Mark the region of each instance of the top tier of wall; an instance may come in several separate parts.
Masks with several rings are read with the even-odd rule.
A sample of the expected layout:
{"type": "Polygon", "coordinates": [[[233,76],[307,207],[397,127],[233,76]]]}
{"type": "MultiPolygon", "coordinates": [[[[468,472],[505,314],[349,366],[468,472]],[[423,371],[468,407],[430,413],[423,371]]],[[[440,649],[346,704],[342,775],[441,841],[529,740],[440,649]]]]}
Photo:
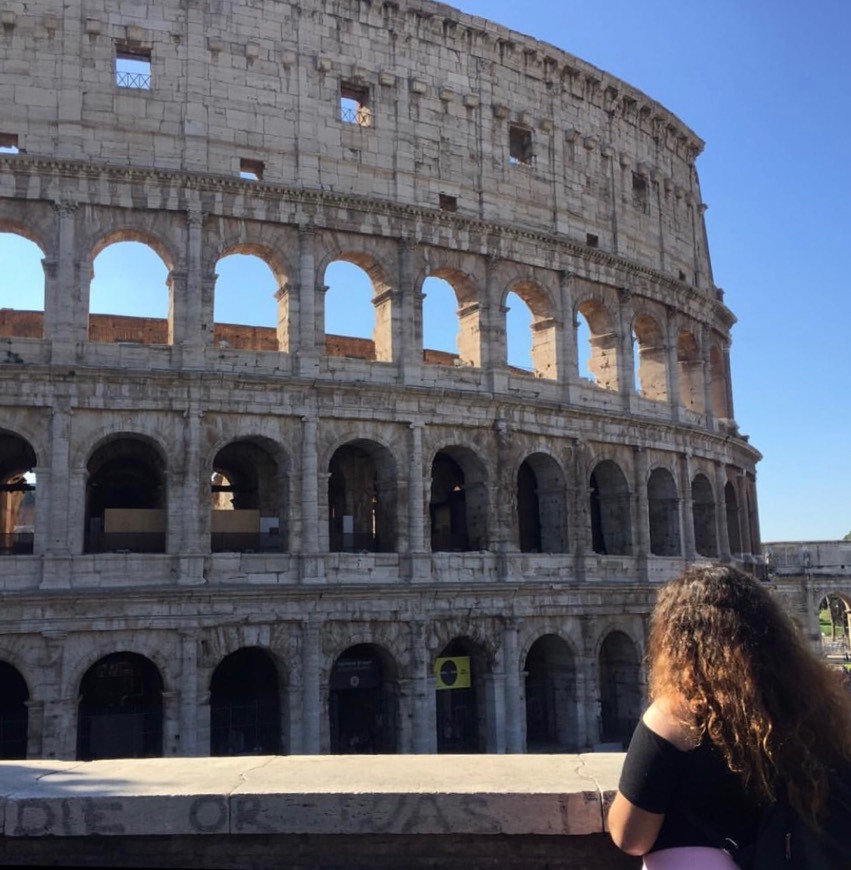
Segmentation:
{"type": "Polygon", "coordinates": [[[17,137],[19,147],[29,155],[229,176],[239,175],[241,160],[262,161],[264,182],[361,196],[424,208],[440,208],[440,196],[455,198],[459,215],[560,235],[662,271],[714,297],[694,160],[703,143],[672,114],[634,88],[552,46],[438,3],[370,0],[212,2],[69,0],[60,6],[50,0],[8,0],[0,22],[0,99],[5,107],[0,134],[17,137]],[[116,86],[116,49],[151,53],[151,89],[116,86]],[[340,118],[341,85],[362,88],[369,107],[369,127],[346,122],[340,118]],[[529,164],[511,160],[510,128],[528,134],[529,164]]]}

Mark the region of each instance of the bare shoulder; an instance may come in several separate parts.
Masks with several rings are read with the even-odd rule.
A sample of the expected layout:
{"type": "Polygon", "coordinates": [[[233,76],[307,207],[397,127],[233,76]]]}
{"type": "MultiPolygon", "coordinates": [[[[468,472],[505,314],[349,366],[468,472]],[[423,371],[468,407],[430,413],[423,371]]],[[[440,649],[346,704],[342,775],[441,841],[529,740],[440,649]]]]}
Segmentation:
{"type": "Polygon", "coordinates": [[[643,714],[642,720],[647,727],[656,734],[666,740],[681,751],[688,751],[695,748],[697,742],[694,732],[690,727],[680,705],[668,698],[661,698],[653,701],[643,714]]]}

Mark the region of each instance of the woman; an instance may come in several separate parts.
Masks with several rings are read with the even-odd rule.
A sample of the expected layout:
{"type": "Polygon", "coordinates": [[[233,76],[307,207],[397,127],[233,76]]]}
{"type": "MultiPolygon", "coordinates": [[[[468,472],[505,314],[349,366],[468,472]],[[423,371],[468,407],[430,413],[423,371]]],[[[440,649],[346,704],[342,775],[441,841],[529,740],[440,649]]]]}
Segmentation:
{"type": "Polygon", "coordinates": [[[733,868],[737,866],[721,847],[726,842],[733,853],[755,840],[762,809],[781,798],[816,830],[825,811],[830,773],[851,760],[851,699],[834,672],[810,650],[797,628],[763,585],[731,566],[693,567],[661,589],[651,619],[649,646],[649,688],[651,701],[631,741],[619,787],[607,820],[614,843],[629,854],[644,855],[646,868],[733,868]]]}

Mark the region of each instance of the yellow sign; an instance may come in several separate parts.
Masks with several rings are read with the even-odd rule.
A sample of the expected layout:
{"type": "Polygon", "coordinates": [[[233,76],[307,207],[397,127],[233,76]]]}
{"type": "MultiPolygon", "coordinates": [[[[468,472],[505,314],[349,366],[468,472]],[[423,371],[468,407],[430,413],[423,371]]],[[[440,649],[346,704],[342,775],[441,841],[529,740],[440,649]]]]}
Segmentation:
{"type": "Polygon", "coordinates": [[[471,688],[471,678],[470,657],[464,656],[439,658],[435,660],[434,672],[436,680],[436,688],[439,690],[471,688]]]}

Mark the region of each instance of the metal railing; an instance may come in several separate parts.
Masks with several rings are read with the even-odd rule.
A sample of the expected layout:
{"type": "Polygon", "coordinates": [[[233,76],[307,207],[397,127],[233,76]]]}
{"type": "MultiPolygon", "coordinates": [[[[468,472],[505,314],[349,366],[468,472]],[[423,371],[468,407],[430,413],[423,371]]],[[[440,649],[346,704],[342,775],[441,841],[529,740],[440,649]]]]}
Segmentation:
{"type": "Polygon", "coordinates": [[[149,90],[151,86],[151,74],[138,72],[116,71],[116,85],[124,88],[149,90]]]}

